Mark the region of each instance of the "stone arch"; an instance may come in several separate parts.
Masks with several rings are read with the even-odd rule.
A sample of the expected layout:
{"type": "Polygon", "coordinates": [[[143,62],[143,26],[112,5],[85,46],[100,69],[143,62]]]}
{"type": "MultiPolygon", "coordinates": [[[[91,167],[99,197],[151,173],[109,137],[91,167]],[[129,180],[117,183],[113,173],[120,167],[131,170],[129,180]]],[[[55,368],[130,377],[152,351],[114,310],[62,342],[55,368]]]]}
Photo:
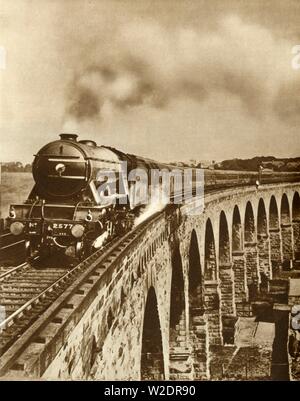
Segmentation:
{"type": "Polygon", "coordinates": [[[282,250],[282,269],[290,269],[292,266],[293,255],[292,236],[292,229],[290,211],[289,203],[287,195],[284,193],[281,200],[280,214],[281,228],[282,250]]]}
{"type": "Polygon", "coordinates": [[[232,227],[232,251],[235,252],[239,252],[243,250],[243,236],[241,220],[239,209],[237,205],[235,205],[233,214],[232,227]]]}
{"type": "Polygon", "coordinates": [[[180,379],[182,372],[181,368],[184,363],[186,351],[186,345],[187,339],[186,334],[186,308],[184,286],[184,281],[182,261],[179,246],[179,244],[174,244],[174,248],[172,254],[172,272],[171,287],[170,310],[169,342],[170,350],[170,379],[173,380],[180,379]]]}
{"type": "Polygon", "coordinates": [[[219,222],[219,273],[221,296],[222,327],[223,338],[225,343],[233,343],[234,329],[234,321],[228,317],[234,314],[235,306],[233,302],[234,293],[233,284],[233,275],[231,262],[230,247],[229,233],[227,219],[223,210],[220,215],[219,222]]]}
{"type": "Polygon", "coordinates": [[[245,233],[244,234],[245,242],[255,242],[255,222],[253,210],[252,205],[250,201],[248,201],[246,206],[245,217],[244,229],[245,233]]]}
{"type": "Polygon", "coordinates": [[[258,204],[257,215],[257,243],[259,263],[259,269],[261,280],[261,290],[267,291],[268,285],[268,280],[272,275],[270,264],[271,266],[270,259],[270,245],[268,232],[268,228],[267,215],[264,201],[261,197],[258,204]]]}
{"type": "Polygon", "coordinates": [[[298,192],[296,191],[294,194],[292,202],[292,214],[293,220],[296,219],[300,219],[300,197],[298,192]]]}
{"type": "Polygon", "coordinates": [[[234,277],[234,287],[236,308],[238,311],[239,305],[242,309],[244,303],[247,299],[247,289],[246,270],[244,250],[243,231],[240,212],[238,207],[239,206],[235,205],[233,213],[232,226],[232,258],[234,277]]]}
{"type": "Polygon", "coordinates": [[[277,275],[282,258],[281,257],[281,239],[279,223],[279,213],[277,204],[276,199],[274,195],[272,195],[270,200],[269,213],[269,225],[270,247],[270,256],[272,269],[272,273],[273,277],[277,275]]]}
{"type": "Polygon", "coordinates": [[[258,257],[256,237],[256,231],[254,215],[252,204],[249,200],[246,205],[244,224],[245,253],[246,266],[247,278],[247,282],[250,300],[254,299],[257,293],[260,280],[259,270],[258,263],[258,257]]]}
{"type": "Polygon", "coordinates": [[[161,330],[160,323],[156,293],[153,287],[150,287],[148,292],[144,315],[141,358],[141,380],[164,380],[165,376],[163,358],[163,351],[161,330]]]}
{"type": "Polygon", "coordinates": [[[226,264],[230,263],[230,247],[229,234],[227,220],[224,211],[222,211],[220,215],[219,224],[219,265],[226,264]]]}
{"type": "Polygon", "coordinates": [[[191,236],[189,251],[189,299],[190,313],[193,314],[193,309],[197,309],[203,311],[203,300],[204,302],[203,293],[203,282],[202,278],[200,258],[199,247],[197,237],[195,230],[193,230],[191,236]]]}
{"type": "Polygon", "coordinates": [[[281,218],[281,224],[290,224],[290,211],[288,198],[286,194],[285,193],[282,195],[280,212],[281,218]]]}
{"type": "Polygon", "coordinates": [[[299,193],[295,192],[292,203],[292,219],[293,229],[294,245],[294,249],[295,267],[299,266],[300,264],[300,200],[299,193]]]}
{"type": "Polygon", "coordinates": [[[211,220],[207,219],[205,230],[205,261],[204,276],[205,280],[217,280],[217,270],[216,257],[215,242],[213,230],[211,220]]]}
{"type": "Polygon", "coordinates": [[[273,194],[270,201],[269,216],[269,227],[272,229],[279,229],[279,216],[277,203],[274,195],[273,194]]]}
{"type": "Polygon", "coordinates": [[[257,234],[259,235],[263,234],[267,234],[267,215],[264,201],[261,197],[259,200],[257,215],[257,234]]]}
{"type": "Polygon", "coordinates": [[[204,316],[204,298],[203,281],[200,258],[199,248],[196,231],[192,229],[189,251],[189,273],[188,275],[189,279],[188,283],[189,289],[189,322],[190,338],[192,346],[194,379],[199,379],[206,376],[206,330],[204,316]]]}
{"type": "Polygon", "coordinates": [[[212,224],[210,219],[208,218],[206,222],[205,231],[205,247],[204,245],[205,253],[204,259],[205,261],[204,271],[205,301],[205,313],[207,317],[209,340],[209,344],[220,344],[222,341],[221,333],[220,310],[220,301],[218,292],[217,269],[217,265],[214,234],[212,224]]]}

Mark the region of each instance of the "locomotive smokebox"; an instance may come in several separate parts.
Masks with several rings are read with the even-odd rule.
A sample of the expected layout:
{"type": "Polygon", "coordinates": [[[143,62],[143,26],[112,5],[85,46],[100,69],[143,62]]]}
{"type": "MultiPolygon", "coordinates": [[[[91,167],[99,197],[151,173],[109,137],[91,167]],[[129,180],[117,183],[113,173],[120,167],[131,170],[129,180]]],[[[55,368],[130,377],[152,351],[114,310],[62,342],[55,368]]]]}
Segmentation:
{"type": "Polygon", "coordinates": [[[59,135],[61,140],[67,140],[71,141],[76,142],[77,140],[78,135],[77,134],[69,133],[62,133],[59,135]]]}

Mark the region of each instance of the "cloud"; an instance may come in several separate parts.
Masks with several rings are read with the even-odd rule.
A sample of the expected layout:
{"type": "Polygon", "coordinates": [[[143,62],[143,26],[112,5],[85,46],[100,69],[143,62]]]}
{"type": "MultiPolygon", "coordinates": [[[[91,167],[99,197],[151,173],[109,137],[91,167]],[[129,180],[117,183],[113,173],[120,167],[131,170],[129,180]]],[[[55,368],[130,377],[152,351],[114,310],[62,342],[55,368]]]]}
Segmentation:
{"type": "Polygon", "coordinates": [[[287,81],[281,84],[276,95],[274,102],[274,110],[281,119],[286,122],[290,125],[299,126],[300,120],[300,80],[295,80],[287,81]]]}
{"type": "MultiPolygon", "coordinates": [[[[81,66],[68,90],[66,113],[79,120],[102,117],[102,110],[106,103],[115,108],[126,110],[139,105],[148,105],[155,108],[162,108],[178,98],[190,98],[203,103],[211,94],[222,93],[239,99],[244,110],[254,118],[263,118],[264,114],[272,109],[280,118],[289,119],[291,111],[283,115],[283,110],[277,106],[280,93],[287,90],[279,88],[290,72],[289,44],[283,41],[276,41],[268,30],[256,24],[245,24],[238,16],[228,16],[221,20],[214,31],[204,33],[193,29],[179,27],[167,28],[153,22],[133,23],[129,21],[123,23],[111,38],[110,46],[102,46],[101,37],[85,61],[81,61],[81,66]]],[[[292,85],[288,91],[295,92],[292,85]]]]}
{"type": "Polygon", "coordinates": [[[74,131],[83,137],[133,153],[161,160],[187,160],[192,157],[217,159],[247,156],[265,153],[284,156],[298,155],[298,100],[300,71],[291,69],[292,47],[299,42],[298,16],[300,6],[289,0],[283,10],[281,5],[272,4],[272,12],[261,2],[255,2],[249,7],[233,0],[205,2],[143,1],[85,1],[33,0],[30,7],[27,0],[18,0],[17,5],[13,2],[4,2],[1,14],[1,44],[7,48],[7,68],[1,72],[1,91],[0,124],[3,135],[3,160],[32,160],[32,154],[48,141],[53,141],[60,129],[74,131]]]}

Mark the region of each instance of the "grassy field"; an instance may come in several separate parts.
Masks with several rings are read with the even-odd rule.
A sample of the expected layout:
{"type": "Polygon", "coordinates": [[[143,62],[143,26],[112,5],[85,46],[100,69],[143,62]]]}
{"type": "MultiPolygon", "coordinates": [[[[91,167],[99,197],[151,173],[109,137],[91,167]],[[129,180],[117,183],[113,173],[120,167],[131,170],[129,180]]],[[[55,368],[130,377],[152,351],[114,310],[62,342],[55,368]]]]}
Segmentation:
{"type": "Polygon", "coordinates": [[[15,203],[20,203],[24,202],[27,198],[33,186],[34,181],[31,173],[22,173],[24,172],[16,173],[8,173],[6,172],[1,174],[0,191],[0,206],[1,218],[7,217],[10,204],[15,203]]]}

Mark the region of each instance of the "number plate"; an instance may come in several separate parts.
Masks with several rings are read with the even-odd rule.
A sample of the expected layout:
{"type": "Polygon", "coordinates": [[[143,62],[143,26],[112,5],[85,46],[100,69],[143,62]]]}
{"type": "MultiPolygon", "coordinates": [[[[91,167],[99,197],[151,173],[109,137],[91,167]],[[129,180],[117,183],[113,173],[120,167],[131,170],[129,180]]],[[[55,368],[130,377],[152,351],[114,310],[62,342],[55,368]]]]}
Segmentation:
{"type": "MultiPolygon", "coordinates": [[[[71,230],[73,226],[73,224],[67,223],[54,223],[49,226],[52,227],[53,232],[52,230],[51,235],[53,236],[67,236],[71,235],[71,230]]],[[[50,235],[50,232],[49,233],[50,235]]]]}
{"type": "Polygon", "coordinates": [[[41,235],[41,224],[38,222],[29,222],[26,228],[27,228],[27,233],[31,235],[41,235]]]}

